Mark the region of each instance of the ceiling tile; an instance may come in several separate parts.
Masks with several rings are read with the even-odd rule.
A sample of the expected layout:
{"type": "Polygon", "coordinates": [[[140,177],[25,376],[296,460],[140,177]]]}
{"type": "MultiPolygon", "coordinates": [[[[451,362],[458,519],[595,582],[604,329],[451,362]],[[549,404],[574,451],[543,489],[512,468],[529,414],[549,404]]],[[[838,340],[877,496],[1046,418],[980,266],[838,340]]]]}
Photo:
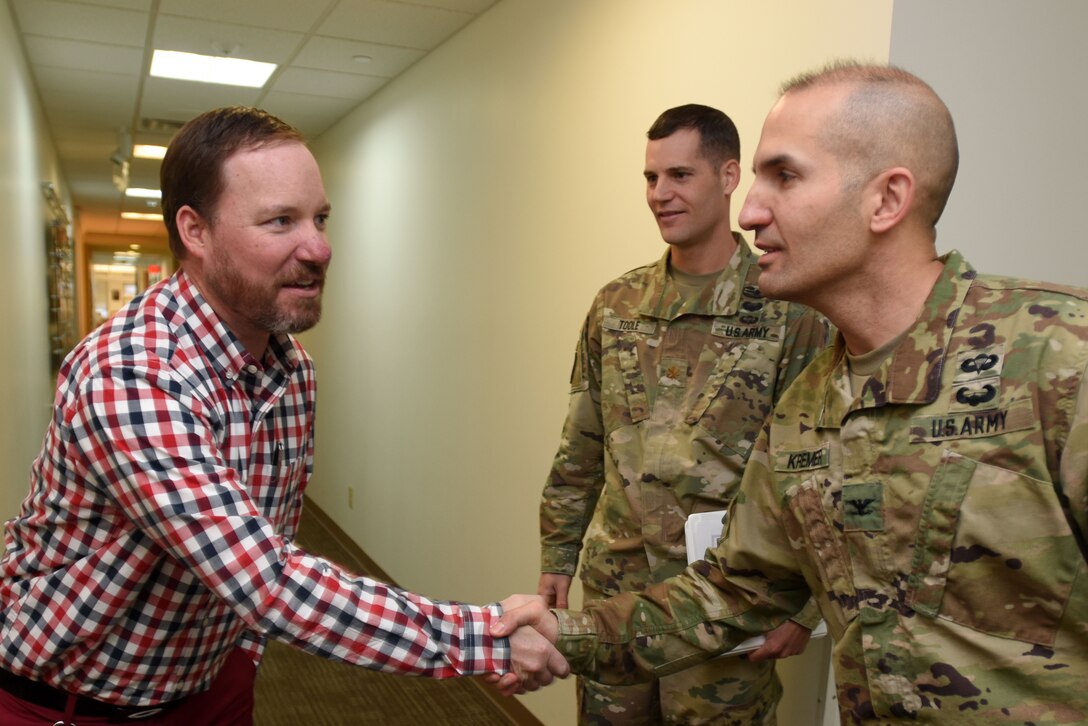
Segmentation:
{"type": "MultiPolygon", "coordinates": [[[[149,12],[152,6],[152,0],[80,0],[83,4],[149,12]]],[[[426,0],[429,3],[435,0],[426,0]]]]}
{"type": "Polygon", "coordinates": [[[153,44],[156,49],[181,51],[214,55],[224,55],[223,48],[234,49],[229,55],[246,59],[282,64],[289,60],[304,38],[303,34],[277,30],[171,16],[159,17],[154,33],[153,44]]]}
{"type": "Polygon", "coordinates": [[[162,0],[159,13],[187,17],[191,17],[250,26],[295,31],[308,31],[337,0],[308,0],[304,3],[297,0],[162,0]]]}
{"type": "Polygon", "coordinates": [[[471,15],[450,10],[398,3],[385,0],[342,0],[320,26],[319,34],[325,36],[381,43],[419,49],[431,50],[452,35],[472,19],[471,15]]]}
{"type": "Polygon", "coordinates": [[[104,202],[120,204],[121,194],[113,185],[109,173],[99,176],[92,176],[81,172],[77,165],[70,169],[66,168],[66,174],[74,180],[68,183],[73,196],[82,200],[93,200],[100,205],[104,202]]]}
{"type": "Polygon", "coordinates": [[[50,0],[14,0],[13,4],[21,30],[29,34],[140,47],[144,46],[150,17],[148,13],[50,0]]]}
{"type": "Polygon", "coordinates": [[[425,51],[380,44],[316,36],[309,39],[293,62],[294,66],[309,68],[392,78],[398,75],[425,55],[425,51]],[[354,60],[355,56],[370,56],[371,62],[361,63],[354,60]]]}
{"type": "Polygon", "coordinates": [[[103,124],[117,128],[130,125],[135,111],[134,102],[137,77],[81,70],[35,67],[34,71],[43,105],[51,121],[70,115],[80,123],[103,124]]]}
{"type": "Polygon", "coordinates": [[[126,100],[130,113],[133,109],[133,101],[138,83],[138,76],[102,72],[95,70],[86,70],[40,66],[34,66],[34,72],[39,88],[44,97],[51,97],[58,94],[79,97],[83,100],[97,96],[108,96],[111,102],[115,103],[122,99],[126,100]]]}
{"type": "Polygon", "coordinates": [[[143,60],[143,49],[136,47],[27,35],[25,41],[28,55],[32,64],[39,66],[56,68],[81,69],[92,67],[97,71],[113,74],[135,76],[141,72],[143,60]]]}
{"type": "Polygon", "coordinates": [[[342,117],[346,115],[360,103],[362,99],[346,99],[281,92],[268,93],[262,104],[263,108],[299,129],[307,139],[314,139],[342,117]]]}
{"type": "Polygon", "coordinates": [[[102,154],[102,149],[106,147],[106,157],[117,142],[117,133],[112,130],[86,131],[75,131],[63,128],[59,129],[54,128],[54,139],[57,153],[64,158],[80,161],[100,160],[106,158],[102,154]]]}
{"type": "Polygon", "coordinates": [[[80,123],[104,129],[111,129],[115,132],[130,125],[132,121],[132,110],[106,103],[97,103],[93,105],[78,102],[78,99],[66,99],[60,98],[56,105],[45,102],[45,113],[51,126],[62,124],[75,117],[79,117],[80,123]]]}
{"type": "Polygon", "coordinates": [[[281,92],[317,95],[359,100],[368,96],[389,81],[387,78],[309,69],[287,68],[275,81],[270,93],[281,92]]]}
{"type": "Polygon", "coordinates": [[[261,93],[260,89],[252,89],[214,84],[207,84],[159,78],[148,78],[145,83],[143,101],[140,111],[141,117],[147,117],[185,122],[205,111],[220,107],[236,105],[249,106],[255,105],[261,93]]]}
{"type": "MultiPolygon", "coordinates": [[[[495,4],[498,0],[410,0],[410,4],[420,5],[476,14],[481,13],[495,4]]],[[[391,0],[394,2],[406,2],[409,0],[391,0]]]]}

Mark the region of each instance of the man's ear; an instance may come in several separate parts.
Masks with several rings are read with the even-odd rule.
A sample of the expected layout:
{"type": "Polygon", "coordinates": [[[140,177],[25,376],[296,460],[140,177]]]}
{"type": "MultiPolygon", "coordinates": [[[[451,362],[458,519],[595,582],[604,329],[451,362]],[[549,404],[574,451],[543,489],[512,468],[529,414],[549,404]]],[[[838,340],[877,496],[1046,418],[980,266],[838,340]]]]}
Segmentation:
{"type": "Polygon", "coordinates": [[[175,219],[179,236],[189,255],[202,259],[207,251],[209,239],[209,225],[197,211],[188,205],[184,205],[178,211],[175,219]]]}
{"type": "Polygon", "coordinates": [[[740,176],[740,169],[738,160],[731,159],[723,163],[719,171],[724,189],[726,195],[730,195],[736,188],[739,182],[740,176]]]}
{"type": "Polygon", "coordinates": [[[902,222],[913,210],[915,198],[916,184],[912,173],[906,167],[893,167],[882,172],[871,182],[870,191],[873,208],[869,218],[871,232],[878,234],[887,232],[902,222]]]}

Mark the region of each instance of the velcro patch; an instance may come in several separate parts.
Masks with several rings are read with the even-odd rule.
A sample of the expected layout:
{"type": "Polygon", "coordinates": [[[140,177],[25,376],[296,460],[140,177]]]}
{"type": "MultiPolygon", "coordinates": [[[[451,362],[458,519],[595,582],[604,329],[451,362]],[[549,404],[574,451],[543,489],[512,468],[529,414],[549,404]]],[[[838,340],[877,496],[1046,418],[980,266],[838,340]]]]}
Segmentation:
{"type": "Polygon", "coordinates": [[[657,325],[657,321],[637,319],[623,319],[616,317],[606,316],[603,321],[603,327],[608,330],[623,332],[636,332],[644,334],[651,334],[655,332],[657,325]]]}
{"type": "Polygon", "coordinates": [[[880,482],[872,483],[844,484],[842,491],[844,526],[847,531],[880,531],[884,529],[883,512],[883,487],[880,482]]]}
{"type": "Polygon", "coordinates": [[[819,448],[797,451],[780,451],[775,454],[775,472],[792,472],[826,468],[830,465],[830,445],[826,444],[819,448]]]}
{"type": "Polygon", "coordinates": [[[951,412],[946,415],[928,416],[911,418],[911,439],[914,443],[994,436],[1010,432],[1032,428],[1037,420],[1032,399],[1022,399],[1002,408],[976,412],[951,412]]]}
{"type": "Polygon", "coordinates": [[[982,349],[976,349],[960,352],[956,357],[954,382],[959,383],[997,376],[1001,373],[1004,361],[1004,346],[1001,344],[982,349]]]}
{"type": "Polygon", "coordinates": [[[713,322],[711,330],[712,335],[719,337],[745,339],[778,340],[778,326],[760,325],[749,325],[739,324],[736,320],[719,318],[713,322]]]}

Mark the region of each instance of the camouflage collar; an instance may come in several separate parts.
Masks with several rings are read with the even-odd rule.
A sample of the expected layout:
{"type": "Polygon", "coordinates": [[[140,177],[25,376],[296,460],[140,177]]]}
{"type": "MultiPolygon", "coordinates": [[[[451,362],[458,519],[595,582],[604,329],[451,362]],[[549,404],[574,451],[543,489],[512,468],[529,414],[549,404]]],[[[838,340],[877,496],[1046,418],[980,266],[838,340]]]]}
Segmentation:
{"type": "Polygon", "coordinates": [[[835,337],[831,375],[826,382],[821,426],[838,427],[844,416],[854,408],[878,407],[889,404],[929,404],[937,399],[948,344],[960,310],[977,273],[958,251],[953,250],[940,258],[945,267],[926,300],[917,320],[910,332],[866,385],[862,395],[851,406],[842,386],[835,384],[849,374],[846,367],[845,345],[841,332],[835,337]]]}
{"type": "Polygon", "coordinates": [[[684,314],[711,316],[731,316],[737,313],[745,288],[758,297],[757,279],[758,275],[757,257],[739,233],[734,232],[733,237],[737,244],[737,249],[713,286],[709,286],[699,298],[691,300],[686,303],[668,274],[668,262],[670,253],[668,249],[654,267],[654,271],[638,307],[638,312],[642,315],[664,320],[672,320],[684,314]]]}

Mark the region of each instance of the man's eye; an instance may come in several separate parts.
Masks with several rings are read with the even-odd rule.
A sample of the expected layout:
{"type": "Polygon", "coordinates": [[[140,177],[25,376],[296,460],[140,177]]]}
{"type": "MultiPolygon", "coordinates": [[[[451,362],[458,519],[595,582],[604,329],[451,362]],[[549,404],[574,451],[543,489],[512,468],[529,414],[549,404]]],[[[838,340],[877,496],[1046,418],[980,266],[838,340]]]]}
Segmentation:
{"type": "Polygon", "coordinates": [[[327,224],[329,214],[320,214],[315,217],[315,223],[318,227],[323,229],[327,224]]]}
{"type": "Polygon", "coordinates": [[[283,227],[290,225],[290,218],[287,216],[277,216],[279,217],[272,218],[269,222],[272,226],[283,227]]]}
{"type": "Polygon", "coordinates": [[[783,183],[787,183],[796,179],[796,175],[795,175],[788,171],[784,170],[779,170],[777,174],[779,180],[783,183]]]}

